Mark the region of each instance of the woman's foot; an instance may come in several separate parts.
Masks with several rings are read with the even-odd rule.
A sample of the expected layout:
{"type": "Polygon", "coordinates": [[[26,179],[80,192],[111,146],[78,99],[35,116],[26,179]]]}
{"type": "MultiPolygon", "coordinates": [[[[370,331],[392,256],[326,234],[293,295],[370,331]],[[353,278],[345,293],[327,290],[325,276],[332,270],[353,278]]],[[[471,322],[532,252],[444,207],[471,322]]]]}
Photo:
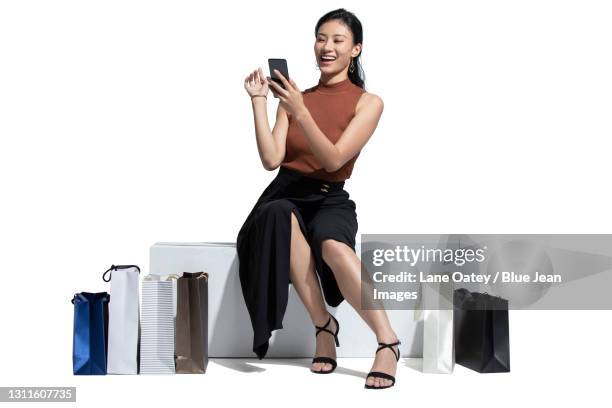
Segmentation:
{"type": "MultiPolygon", "coordinates": [[[[316,337],[316,346],[315,357],[328,357],[336,360],[336,349],[334,336],[328,332],[323,330],[316,337]]],[[[334,319],[329,315],[321,322],[316,322],[315,326],[324,327],[329,318],[329,322],[325,328],[333,333],[337,332],[337,326],[334,319]]],[[[316,362],[318,363],[312,363],[311,367],[311,371],[315,372],[320,371],[328,371],[333,368],[332,364],[328,363],[316,362]]]]}
{"type": "MultiPolygon", "coordinates": [[[[388,347],[384,348],[376,353],[373,365],[370,371],[373,372],[380,372],[395,376],[397,368],[397,360],[396,356],[399,351],[398,344],[390,348],[388,347]]],[[[392,385],[393,381],[384,378],[380,378],[372,376],[366,379],[366,385],[378,388],[381,387],[387,387],[392,385]]],[[[378,339],[379,342],[388,343],[388,344],[397,342],[397,338],[394,336],[388,338],[378,339]]]]}

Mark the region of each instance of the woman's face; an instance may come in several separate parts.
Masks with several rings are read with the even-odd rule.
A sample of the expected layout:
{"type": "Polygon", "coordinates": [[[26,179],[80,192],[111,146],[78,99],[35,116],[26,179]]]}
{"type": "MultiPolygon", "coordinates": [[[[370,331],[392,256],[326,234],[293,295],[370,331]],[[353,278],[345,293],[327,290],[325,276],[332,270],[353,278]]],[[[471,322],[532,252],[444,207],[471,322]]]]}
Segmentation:
{"type": "Polygon", "coordinates": [[[320,26],[316,37],[314,50],[318,65],[322,73],[331,75],[348,69],[352,58],[358,56],[361,48],[360,44],[354,45],[352,33],[348,27],[338,20],[332,20],[325,23],[320,26]]]}

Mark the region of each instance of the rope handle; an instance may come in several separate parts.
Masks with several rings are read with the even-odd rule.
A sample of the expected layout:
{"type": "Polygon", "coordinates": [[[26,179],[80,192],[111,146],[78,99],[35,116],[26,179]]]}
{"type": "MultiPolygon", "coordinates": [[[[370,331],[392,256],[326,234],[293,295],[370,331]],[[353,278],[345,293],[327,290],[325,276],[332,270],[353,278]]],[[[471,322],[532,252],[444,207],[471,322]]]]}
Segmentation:
{"type": "Polygon", "coordinates": [[[201,280],[199,279],[204,279],[208,282],[209,275],[207,272],[203,271],[198,271],[200,272],[183,272],[182,278],[201,280]]]}
{"type": "Polygon", "coordinates": [[[108,279],[106,277],[107,273],[108,273],[114,270],[125,269],[132,268],[136,268],[139,274],[141,273],[140,268],[136,265],[111,265],[111,267],[104,272],[102,277],[104,282],[110,282],[110,281],[112,277],[110,273],[108,279]]]}

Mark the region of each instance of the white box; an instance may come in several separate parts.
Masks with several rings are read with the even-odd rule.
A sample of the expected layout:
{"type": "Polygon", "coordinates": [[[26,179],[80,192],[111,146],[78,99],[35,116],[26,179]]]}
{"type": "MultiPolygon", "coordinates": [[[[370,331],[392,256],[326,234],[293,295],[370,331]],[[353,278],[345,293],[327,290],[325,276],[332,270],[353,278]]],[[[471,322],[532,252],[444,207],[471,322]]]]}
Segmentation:
{"type": "MultiPolygon", "coordinates": [[[[209,357],[214,358],[230,357],[249,358],[257,358],[252,350],[253,332],[241,289],[238,271],[238,258],[234,243],[183,243],[161,242],[153,245],[150,249],[150,273],[158,275],[177,274],[202,271],[209,272],[209,357]]],[[[273,332],[266,357],[279,357],[310,358],[315,354],[315,330],[299,297],[290,284],[288,305],[283,321],[283,328],[273,332]]],[[[378,345],[375,336],[349,303],[345,300],[336,308],[327,308],[338,320],[340,325],[338,357],[373,357],[378,345]]],[[[388,310],[388,314],[394,329],[402,343],[400,347],[402,357],[422,357],[423,322],[414,320],[412,310],[388,310]]],[[[356,251],[360,256],[360,244],[356,245],[356,251]]]]}

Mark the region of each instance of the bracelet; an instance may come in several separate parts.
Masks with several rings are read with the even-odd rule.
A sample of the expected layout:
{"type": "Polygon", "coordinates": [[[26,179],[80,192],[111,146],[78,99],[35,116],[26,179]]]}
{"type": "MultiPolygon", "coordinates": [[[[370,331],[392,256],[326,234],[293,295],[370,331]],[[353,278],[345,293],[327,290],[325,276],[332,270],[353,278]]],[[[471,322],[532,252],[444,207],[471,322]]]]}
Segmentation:
{"type": "Polygon", "coordinates": [[[267,99],[267,95],[255,95],[250,98],[252,99],[258,97],[263,97],[267,99]]]}

